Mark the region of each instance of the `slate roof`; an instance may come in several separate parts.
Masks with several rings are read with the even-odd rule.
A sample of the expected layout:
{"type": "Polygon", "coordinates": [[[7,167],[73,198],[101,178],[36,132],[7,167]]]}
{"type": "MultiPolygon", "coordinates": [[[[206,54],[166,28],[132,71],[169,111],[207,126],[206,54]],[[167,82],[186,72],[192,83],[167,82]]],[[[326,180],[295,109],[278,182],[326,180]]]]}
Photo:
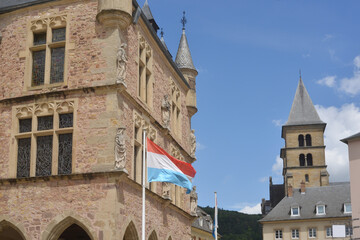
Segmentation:
{"type": "Polygon", "coordinates": [[[288,120],[285,124],[284,126],[298,125],[321,124],[325,124],[320,118],[317,112],[307,91],[301,78],[300,79],[298,85],[293,102],[289,116],[288,120]]]}
{"type": "Polygon", "coordinates": [[[182,34],[179,45],[175,61],[175,63],[179,69],[185,68],[190,69],[196,70],[194,65],[193,62],[190,51],[186,36],[185,31],[185,29],[183,29],[182,34]]]}
{"type": "Polygon", "coordinates": [[[310,219],[333,218],[351,216],[351,214],[344,214],[344,210],[343,207],[344,203],[350,203],[350,185],[349,181],[344,183],[332,183],[328,186],[314,187],[310,187],[306,188],[305,194],[301,194],[299,189],[293,189],[293,197],[285,197],[264,217],[259,221],[262,222],[288,220],[310,219]],[[316,204],[322,203],[326,206],[325,210],[326,214],[324,215],[316,215],[316,204]],[[291,207],[297,205],[300,207],[300,216],[291,216],[291,207]]]}
{"type": "Polygon", "coordinates": [[[202,230],[208,232],[212,233],[212,227],[213,221],[210,215],[208,214],[203,210],[199,207],[197,207],[197,214],[198,216],[194,221],[192,225],[192,227],[194,227],[202,230]],[[203,222],[202,225],[202,227],[200,224],[201,218],[203,222]]]}
{"type": "Polygon", "coordinates": [[[359,139],[360,137],[360,132],[351,136],[340,140],[341,141],[347,144],[349,144],[347,143],[351,140],[359,139]]]}
{"type": "Polygon", "coordinates": [[[43,3],[53,1],[57,1],[55,0],[0,0],[0,14],[3,13],[13,11],[17,9],[25,7],[43,3]]]}

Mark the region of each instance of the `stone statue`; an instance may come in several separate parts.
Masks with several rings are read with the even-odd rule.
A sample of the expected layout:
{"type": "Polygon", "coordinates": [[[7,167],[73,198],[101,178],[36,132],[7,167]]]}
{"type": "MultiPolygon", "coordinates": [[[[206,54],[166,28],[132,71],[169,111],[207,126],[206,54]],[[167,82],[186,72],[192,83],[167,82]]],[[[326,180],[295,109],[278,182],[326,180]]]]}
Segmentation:
{"type": "Polygon", "coordinates": [[[170,193],[171,187],[170,183],[166,182],[164,182],[162,183],[163,189],[163,198],[168,199],[170,199],[170,193]]]}
{"type": "Polygon", "coordinates": [[[126,54],[126,50],[127,44],[123,42],[117,52],[117,70],[116,83],[125,83],[126,71],[127,58],[126,54]]]}
{"type": "Polygon", "coordinates": [[[196,210],[197,212],[197,204],[198,196],[196,192],[196,186],[193,186],[193,188],[190,194],[190,211],[191,215],[197,215],[196,210]]]}
{"type": "Polygon", "coordinates": [[[165,95],[163,100],[162,103],[162,119],[164,124],[166,128],[169,128],[170,126],[170,116],[171,106],[171,102],[169,100],[169,95],[165,95]]]}
{"type": "Polygon", "coordinates": [[[195,130],[191,130],[190,137],[191,150],[190,153],[191,157],[195,158],[196,146],[196,141],[195,130]]]}
{"type": "Polygon", "coordinates": [[[125,129],[127,128],[118,128],[117,131],[115,139],[115,169],[125,169],[126,161],[126,152],[125,133],[125,129]]]}

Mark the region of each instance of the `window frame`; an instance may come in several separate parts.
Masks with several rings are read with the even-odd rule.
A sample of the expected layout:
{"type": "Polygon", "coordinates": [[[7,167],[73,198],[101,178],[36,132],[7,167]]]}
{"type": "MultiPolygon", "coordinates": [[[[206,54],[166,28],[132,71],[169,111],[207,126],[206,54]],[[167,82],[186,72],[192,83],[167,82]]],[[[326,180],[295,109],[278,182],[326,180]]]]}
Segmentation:
{"type": "Polygon", "coordinates": [[[67,68],[69,44],[69,38],[68,15],[56,15],[48,17],[34,20],[30,22],[28,30],[27,47],[28,54],[23,56],[27,58],[26,63],[24,91],[38,90],[46,88],[61,87],[67,85],[67,68]],[[57,82],[51,83],[52,52],[52,50],[58,48],[64,47],[63,70],[63,78],[61,82],[57,82]],[[34,52],[42,51],[40,50],[45,50],[44,77],[44,83],[39,85],[33,85],[33,58],[34,52]],[[65,28],[65,40],[53,42],[53,30],[62,28],[65,28]],[[34,43],[34,35],[40,33],[46,33],[46,41],[44,44],[36,45],[34,43]]]}
{"type": "Polygon", "coordinates": [[[282,229],[276,229],[275,232],[275,239],[283,239],[283,233],[282,229]]]}
{"type": "Polygon", "coordinates": [[[143,36],[139,32],[138,49],[138,59],[137,57],[138,70],[137,91],[136,95],[140,101],[150,108],[154,107],[153,106],[153,85],[154,81],[153,72],[153,52],[150,46],[143,36]]]}
{"type": "Polygon", "coordinates": [[[299,233],[299,229],[292,229],[291,232],[291,239],[299,239],[300,234],[299,233]],[[295,232],[295,237],[294,235],[295,232]]]}
{"type": "Polygon", "coordinates": [[[351,214],[352,212],[352,208],[351,203],[344,203],[344,214],[351,214]],[[348,211],[348,209],[350,206],[350,211],[348,211]]]}
{"type": "Polygon", "coordinates": [[[300,216],[300,207],[298,206],[292,206],[291,209],[291,215],[292,217],[296,217],[300,216]],[[297,209],[297,214],[294,214],[294,209],[297,209]]]}
{"type": "Polygon", "coordinates": [[[326,238],[332,238],[333,234],[332,226],[330,227],[326,227],[326,231],[325,229],[326,233],[326,238]],[[330,232],[330,236],[329,234],[330,232]],[[328,231],[329,230],[331,231],[328,231]]]}
{"type": "Polygon", "coordinates": [[[324,204],[320,204],[316,205],[316,215],[326,215],[326,205],[324,204]],[[323,207],[323,213],[320,213],[319,211],[319,207],[323,207]]]}
{"type": "Polygon", "coordinates": [[[316,228],[309,228],[308,230],[308,234],[309,238],[316,238],[317,236],[317,232],[316,228]]]}

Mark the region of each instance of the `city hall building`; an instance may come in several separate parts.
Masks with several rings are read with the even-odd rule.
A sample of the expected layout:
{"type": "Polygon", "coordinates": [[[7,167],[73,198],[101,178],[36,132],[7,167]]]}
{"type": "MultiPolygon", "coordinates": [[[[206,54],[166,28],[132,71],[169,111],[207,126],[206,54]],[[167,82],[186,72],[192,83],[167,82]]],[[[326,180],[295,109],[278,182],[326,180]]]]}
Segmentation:
{"type": "MultiPolygon", "coordinates": [[[[195,83],[197,72],[192,61],[184,27],[182,33],[176,59],[172,59],[164,40],[157,36],[158,26],[147,3],[141,8],[136,1],[126,0],[16,0],[0,2],[0,206],[0,240],[41,240],[74,239],[109,240],[113,239],[136,240],[141,236],[142,176],[145,172],[142,167],[143,145],[142,133],[145,129],[148,137],[176,158],[189,163],[194,163],[196,142],[190,119],[197,112],[195,83]]],[[[181,240],[191,238],[191,226],[196,215],[197,193],[186,195],[184,189],[170,184],[154,183],[146,185],[146,239],[181,240]]]]}

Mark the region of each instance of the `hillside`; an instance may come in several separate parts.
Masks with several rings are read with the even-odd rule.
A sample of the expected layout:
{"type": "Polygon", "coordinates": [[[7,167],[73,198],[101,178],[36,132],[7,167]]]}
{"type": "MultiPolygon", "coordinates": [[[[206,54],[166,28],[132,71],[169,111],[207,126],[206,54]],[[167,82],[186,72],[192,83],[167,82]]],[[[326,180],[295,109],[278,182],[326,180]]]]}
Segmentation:
{"type": "MultiPolygon", "coordinates": [[[[220,209],[218,209],[218,218],[219,224],[218,233],[222,235],[222,240],[262,240],[262,231],[261,226],[258,222],[262,215],[250,215],[242,213],[236,211],[232,211],[220,209]]],[[[208,207],[201,207],[206,213],[210,214],[213,219],[214,216],[214,208],[208,207]]]]}

